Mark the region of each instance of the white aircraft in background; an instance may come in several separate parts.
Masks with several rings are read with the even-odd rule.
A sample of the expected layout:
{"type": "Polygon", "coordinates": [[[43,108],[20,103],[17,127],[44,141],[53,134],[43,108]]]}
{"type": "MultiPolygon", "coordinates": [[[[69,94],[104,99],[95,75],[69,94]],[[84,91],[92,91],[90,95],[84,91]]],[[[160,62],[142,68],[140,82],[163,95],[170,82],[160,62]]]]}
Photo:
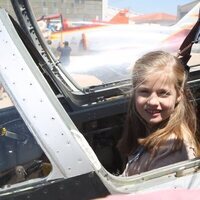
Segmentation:
{"type": "MultiPolygon", "coordinates": [[[[136,59],[143,54],[148,51],[159,49],[177,53],[182,42],[190,30],[197,20],[200,6],[200,2],[191,9],[182,19],[172,26],[163,26],[155,24],[108,24],[74,29],[52,33],[50,37],[51,42],[50,46],[54,48],[54,53],[60,41],[68,41],[69,45],[72,49],[69,66],[64,66],[62,67],[74,77],[78,74],[85,74],[94,76],[103,83],[107,83],[111,81],[116,81],[126,79],[130,77],[130,71],[133,64],[136,59]],[[104,70],[105,74],[109,74],[109,79],[105,78],[100,71],[104,70]]],[[[98,80],[96,84],[99,84],[98,80]]]]}
{"type": "Polygon", "coordinates": [[[175,25],[171,26],[163,26],[155,24],[112,24],[112,21],[107,24],[96,25],[92,25],[85,28],[81,27],[77,27],[74,29],[67,29],[63,31],[56,32],[52,32],[49,38],[51,41],[54,48],[58,47],[58,43],[64,41],[68,41],[72,49],[72,55],[79,55],[84,52],[79,50],[82,46],[86,53],[94,53],[107,51],[114,50],[139,50],[143,49],[164,48],[171,51],[176,51],[191,28],[195,23],[197,19],[200,6],[200,3],[199,3],[190,11],[179,21],[175,25]]]}

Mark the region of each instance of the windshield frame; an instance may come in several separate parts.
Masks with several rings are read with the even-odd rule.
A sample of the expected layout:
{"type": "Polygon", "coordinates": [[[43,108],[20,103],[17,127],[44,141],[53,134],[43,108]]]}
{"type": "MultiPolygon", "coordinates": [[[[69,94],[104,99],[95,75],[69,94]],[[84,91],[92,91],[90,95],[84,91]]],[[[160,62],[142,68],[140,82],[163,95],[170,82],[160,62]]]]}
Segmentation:
{"type": "MultiPolygon", "coordinates": [[[[85,87],[81,87],[71,76],[71,75],[62,69],[61,65],[54,55],[44,39],[40,31],[35,18],[29,1],[23,0],[19,1],[11,0],[12,4],[21,27],[25,32],[28,36],[33,45],[28,48],[33,54],[37,48],[38,52],[36,57],[41,57],[37,61],[39,66],[43,73],[47,75],[52,87],[56,88],[57,92],[64,96],[65,98],[69,98],[74,103],[79,106],[85,105],[89,105],[94,103],[103,102],[113,97],[117,97],[126,96],[128,91],[131,89],[132,84],[130,79],[121,80],[113,82],[85,87]]],[[[189,55],[182,55],[182,59],[189,55]]],[[[23,41],[23,33],[21,38],[23,41]]],[[[24,41],[26,46],[27,41],[24,41]]],[[[191,47],[193,45],[191,40],[191,47]]],[[[188,63],[183,63],[186,65],[188,63]]]]}

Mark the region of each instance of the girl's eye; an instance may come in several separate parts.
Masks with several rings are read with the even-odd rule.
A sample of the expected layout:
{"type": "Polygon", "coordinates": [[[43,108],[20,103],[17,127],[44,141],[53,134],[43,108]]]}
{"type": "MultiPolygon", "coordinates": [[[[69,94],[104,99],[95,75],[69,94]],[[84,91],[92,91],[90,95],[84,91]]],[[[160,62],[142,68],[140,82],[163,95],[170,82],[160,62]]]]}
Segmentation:
{"type": "Polygon", "coordinates": [[[146,90],[140,90],[140,93],[148,93],[148,91],[146,90]]]}
{"type": "Polygon", "coordinates": [[[143,95],[148,95],[149,93],[150,92],[146,89],[139,89],[138,92],[138,94],[143,95]]]}
{"type": "Polygon", "coordinates": [[[170,93],[169,91],[160,91],[159,94],[159,96],[163,97],[167,97],[171,94],[170,93]]]}

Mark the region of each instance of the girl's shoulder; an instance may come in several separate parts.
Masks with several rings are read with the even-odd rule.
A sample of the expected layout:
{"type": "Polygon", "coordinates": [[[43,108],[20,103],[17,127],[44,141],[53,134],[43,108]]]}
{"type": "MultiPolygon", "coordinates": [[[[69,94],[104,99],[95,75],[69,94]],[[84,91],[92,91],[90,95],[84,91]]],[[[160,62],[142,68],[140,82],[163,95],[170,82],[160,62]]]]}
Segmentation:
{"type": "MultiPolygon", "coordinates": [[[[187,154],[188,159],[192,159],[196,157],[195,152],[195,144],[193,142],[191,137],[189,133],[185,133],[183,136],[183,142],[182,146],[180,150],[180,153],[183,153],[187,154]]],[[[169,146],[171,146],[175,144],[175,142],[177,139],[176,135],[173,132],[169,137],[166,143],[167,144],[162,147],[163,148],[168,148],[169,150],[169,146]]]]}

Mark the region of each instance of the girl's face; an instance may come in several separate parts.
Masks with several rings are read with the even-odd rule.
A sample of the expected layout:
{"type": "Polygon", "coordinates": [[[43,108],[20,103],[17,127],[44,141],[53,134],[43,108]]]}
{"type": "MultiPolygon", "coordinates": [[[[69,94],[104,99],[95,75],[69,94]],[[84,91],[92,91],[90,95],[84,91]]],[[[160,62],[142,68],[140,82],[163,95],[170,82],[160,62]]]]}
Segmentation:
{"type": "Polygon", "coordinates": [[[139,114],[146,122],[151,128],[169,117],[173,112],[175,108],[176,103],[180,102],[181,97],[182,96],[178,95],[175,89],[174,84],[167,81],[167,77],[163,75],[164,76],[157,75],[153,75],[147,79],[140,85],[136,88],[135,93],[135,105],[136,109],[139,114]]]}

